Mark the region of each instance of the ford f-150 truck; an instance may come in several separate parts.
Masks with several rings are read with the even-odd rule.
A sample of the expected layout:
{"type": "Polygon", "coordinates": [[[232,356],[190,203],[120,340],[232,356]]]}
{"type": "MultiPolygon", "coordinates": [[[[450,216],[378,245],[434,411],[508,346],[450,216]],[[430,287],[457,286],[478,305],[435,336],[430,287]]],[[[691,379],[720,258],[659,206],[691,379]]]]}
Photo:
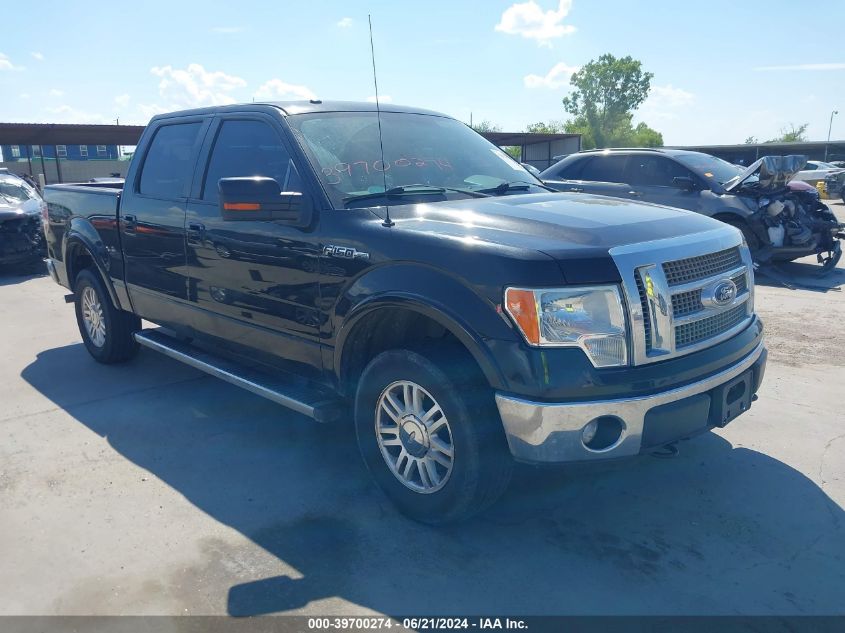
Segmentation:
{"type": "Polygon", "coordinates": [[[739,230],[696,213],[607,197],[551,192],[519,165],[464,124],[436,113],[400,106],[318,101],[252,104],[199,109],[154,117],[143,134],[123,186],[106,183],[46,187],[48,267],[55,281],[70,289],[83,342],[95,360],[110,364],[130,359],[141,344],[321,421],[353,422],[364,460],[375,481],[405,514],[424,522],[441,523],[466,517],[493,502],[507,486],[514,460],[538,464],[583,462],[638,455],[726,424],[749,408],[763,377],[766,358],[762,324],[755,314],[753,266],[739,230]],[[159,327],[141,330],[142,318],[159,327]]]}

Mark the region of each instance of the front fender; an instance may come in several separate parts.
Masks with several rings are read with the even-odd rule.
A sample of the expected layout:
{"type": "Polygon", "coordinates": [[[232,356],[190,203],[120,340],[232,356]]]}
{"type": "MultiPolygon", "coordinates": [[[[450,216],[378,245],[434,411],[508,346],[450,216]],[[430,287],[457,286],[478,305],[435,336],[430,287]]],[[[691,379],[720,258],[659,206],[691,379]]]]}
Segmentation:
{"type": "Polygon", "coordinates": [[[343,293],[336,305],[333,317],[336,335],[333,360],[335,375],[341,378],[347,339],[361,319],[377,310],[385,308],[402,308],[417,312],[437,322],[458,339],[473,356],[493,388],[504,388],[506,380],[487,343],[490,339],[516,340],[517,335],[510,323],[500,312],[501,288],[473,288],[450,273],[428,266],[406,263],[377,267],[356,280],[343,293]]]}

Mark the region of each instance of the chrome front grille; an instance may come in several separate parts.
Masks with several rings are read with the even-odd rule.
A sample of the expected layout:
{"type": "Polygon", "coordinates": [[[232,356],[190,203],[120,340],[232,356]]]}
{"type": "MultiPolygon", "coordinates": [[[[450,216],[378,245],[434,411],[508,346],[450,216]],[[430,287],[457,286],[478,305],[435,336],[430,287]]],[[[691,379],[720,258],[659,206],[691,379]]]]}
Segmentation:
{"type": "Polygon", "coordinates": [[[724,312],[692,322],[676,326],[675,331],[675,343],[676,349],[681,349],[713,337],[733,327],[745,319],[747,315],[747,309],[745,304],[741,304],[724,312]]]}
{"type": "Polygon", "coordinates": [[[733,247],[719,252],[668,262],[662,264],[668,285],[671,287],[711,277],[727,271],[733,270],[743,265],[739,247],[733,247]]]}
{"type": "Polygon", "coordinates": [[[635,364],[646,364],[690,353],[718,343],[731,337],[749,324],[753,318],[753,268],[748,250],[740,245],[741,237],[735,229],[726,225],[706,233],[614,248],[610,252],[621,274],[631,322],[631,358],[635,364]],[[725,292],[732,290],[726,280],[732,281],[736,291],[732,299],[724,300],[725,292]]]}

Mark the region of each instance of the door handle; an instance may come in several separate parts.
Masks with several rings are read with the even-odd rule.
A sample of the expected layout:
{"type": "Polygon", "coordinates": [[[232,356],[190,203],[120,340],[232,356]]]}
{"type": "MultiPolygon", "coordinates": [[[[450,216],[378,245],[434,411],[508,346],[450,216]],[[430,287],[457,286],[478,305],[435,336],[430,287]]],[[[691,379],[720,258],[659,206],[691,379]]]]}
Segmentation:
{"type": "Polygon", "coordinates": [[[204,234],[205,228],[204,224],[198,223],[189,223],[187,229],[187,238],[188,242],[195,243],[201,242],[204,234]]]}
{"type": "Polygon", "coordinates": [[[580,187],[573,187],[567,190],[569,192],[580,193],[584,191],[584,189],[580,187]]]}
{"type": "Polygon", "coordinates": [[[131,214],[127,214],[122,217],[124,232],[129,233],[134,233],[135,231],[137,220],[136,216],[131,214]]]}

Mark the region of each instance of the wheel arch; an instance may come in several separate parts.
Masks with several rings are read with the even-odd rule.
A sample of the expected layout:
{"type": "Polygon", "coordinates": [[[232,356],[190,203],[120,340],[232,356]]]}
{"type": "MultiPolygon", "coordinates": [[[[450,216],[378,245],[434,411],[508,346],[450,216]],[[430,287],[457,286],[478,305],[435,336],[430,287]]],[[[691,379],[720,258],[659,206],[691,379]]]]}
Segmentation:
{"type": "Polygon", "coordinates": [[[428,339],[448,339],[460,345],[492,388],[501,388],[506,382],[489,348],[464,319],[442,304],[409,294],[397,292],[368,299],[361,303],[347,316],[337,338],[334,356],[334,372],[343,393],[350,395],[354,392],[360,372],[369,360],[382,351],[393,348],[399,344],[412,345],[428,339]]]}
{"type": "Polygon", "coordinates": [[[99,240],[95,240],[90,236],[74,227],[68,233],[64,241],[63,254],[69,288],[73,290],[78,273],[85,268],[90,268],[96,271],[107,290],[110,299],[116,308],[123,309],[120,302],[111,279],[108,273],[108,266],[105,258],[101,252],[105,248],[99,240]],[[98,241],[102,248],[97,248],[98,241]]]}

